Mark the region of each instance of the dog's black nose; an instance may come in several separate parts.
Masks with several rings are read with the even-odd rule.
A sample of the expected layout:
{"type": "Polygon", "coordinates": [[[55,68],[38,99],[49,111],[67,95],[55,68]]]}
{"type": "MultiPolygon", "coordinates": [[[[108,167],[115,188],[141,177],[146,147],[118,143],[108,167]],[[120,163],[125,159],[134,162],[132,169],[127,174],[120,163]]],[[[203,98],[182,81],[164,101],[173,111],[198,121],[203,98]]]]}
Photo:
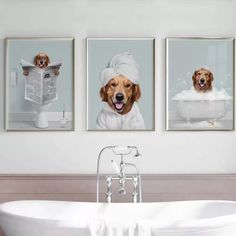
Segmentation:
{"type": "Polygon", "coordinates": [[[122,101],[124,99],[124,95],[121,93],[117,93],[116,96],[116,100],[118,101],[122,101]]]}
{"type": "Polygon", "coordinates": [[[204,77],[203,79],[202,77],[200,80],[201,83],[204,83],[205,81],[204,77]]]}

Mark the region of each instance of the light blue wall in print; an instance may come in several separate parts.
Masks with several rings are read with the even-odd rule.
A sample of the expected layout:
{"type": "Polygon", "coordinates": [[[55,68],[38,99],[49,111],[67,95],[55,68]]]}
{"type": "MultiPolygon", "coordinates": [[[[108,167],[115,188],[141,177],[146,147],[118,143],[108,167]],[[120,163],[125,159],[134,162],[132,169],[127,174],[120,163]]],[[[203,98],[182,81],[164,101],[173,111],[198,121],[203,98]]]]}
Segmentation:
{"type": "Polygon", "coordinates": [[[142,96],[138,103],[140,110],[145,122],[146,129],[153,129],[154,117],[154,39],[90,39],[88,41],[88,109],[88,129],[96,129],[96,119],[99,113],[104,105],[100,97],[99,92],[101,87],[100,76],[101,71],[105,68],[113,56],[119,53],[125,52],[129,52],[133,55],[139,66],[141,76],[140,77],[140,84],[142,96]]]}
{"type": "Polygon", "coordinates": [[[73,39],[45,39],[41,40],[37,39],[9,39],[7,43],[7,71],[8,89],[8,109],[9,113],[25,112],[32,111],[32,107],[30,103],[24,99],[24,90],[25,86],[24,81],[24,77],[22,73],[22,69],[19,62],[23,59],[29,62],[33,63],[34,58],[36,54],[40,52],[44,52],[48,54],[52,63],[60,61],[62,62],[62,66],[60,69],[60,74],[57,83],[57,88],[58,100],[54,101],[50,110],[50,111],[55,112],[59,112],[63,110],[63,104],[65,104],[65,110],[69,112],[73,111],[73,86],[74,54],[73,39]],[[17,86],[12,86],[10,82],[10,73],[15,70],[18,72],[18,77],[17,86]]]}

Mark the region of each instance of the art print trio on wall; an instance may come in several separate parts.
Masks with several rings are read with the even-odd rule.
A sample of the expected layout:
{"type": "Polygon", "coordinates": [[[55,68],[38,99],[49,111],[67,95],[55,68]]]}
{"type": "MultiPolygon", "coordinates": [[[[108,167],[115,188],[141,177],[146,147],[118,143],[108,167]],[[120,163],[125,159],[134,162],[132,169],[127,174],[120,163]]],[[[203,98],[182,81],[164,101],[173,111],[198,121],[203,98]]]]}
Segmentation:
{"type": "MultiPolygon", "coordinates": [[[[74,130],[74,38],[69,38],[6,38],[5,128],[8,131],[43,131],[56,130],[67,131],[74,130]]],[[[154,38],[87,38],[87,130],[100,131],[155,131],[155,42],[154,38]]],[[[234,130],[234,38],[166,38],[166,130],[234,130]]]]}

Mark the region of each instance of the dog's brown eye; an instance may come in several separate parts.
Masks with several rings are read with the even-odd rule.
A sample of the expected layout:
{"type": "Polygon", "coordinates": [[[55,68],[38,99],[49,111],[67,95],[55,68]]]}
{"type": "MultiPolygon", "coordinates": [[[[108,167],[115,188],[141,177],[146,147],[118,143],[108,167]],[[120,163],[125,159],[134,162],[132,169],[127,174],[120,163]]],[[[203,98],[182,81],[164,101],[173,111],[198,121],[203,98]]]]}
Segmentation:
{"type": "Polygon", "coordinates": [[[128,88],[132,86],[130,84],[126,84],[125,87],[128,88]]]}
{"type": "Polygon", "coordinates": [[[111,83],[111,86],[114,87],[116,86],[116,83],[112,82],[114,83],[111,83]]]}

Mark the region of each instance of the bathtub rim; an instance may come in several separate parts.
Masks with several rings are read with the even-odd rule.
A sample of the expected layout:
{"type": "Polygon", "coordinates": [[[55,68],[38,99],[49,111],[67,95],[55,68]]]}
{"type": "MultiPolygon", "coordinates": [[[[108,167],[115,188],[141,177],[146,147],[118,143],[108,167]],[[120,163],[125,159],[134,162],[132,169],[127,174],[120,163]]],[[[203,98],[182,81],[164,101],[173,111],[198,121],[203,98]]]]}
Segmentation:
{"type": "MultiPolygon", "coordinates": [[[[154,230],[158,230],[158,232],[173,233],[171,232],[180,233],[203,232],[231,227],[236,223],[236,210],[235,213],[226,215],[213,217],[209,218],[204,218],[188,220],[180,220],[177,222],[182,223],[178,226],[169,226],[161,225],[166,221],[160,221],[159,224],[155,224],[155,220],[142,220],[142,222],[152,223],[152,227],[154,230]]],[[[209,202],[235,204],[236,207],[236,201],[220,200],[200,200],[182,201],[160,202],[131,203],[107,203],[85,202],[66,201],[54,200],[17,200],[15,201],[11,201],[0,204],[0,221],[2,216],[6,216],[7,218],[12,217],[16,219],[23,220],[30,223],[41,223],[49,227],[54,226],[67,227],[69,226],[60,223],[65,223],[70,221],[70,219],[66,220],[64,219],[40,218],[32,217],[10,213],[9,211],[4,211],[3,207],[9,204],[33,202],[38,203],[38,202],[45,203],[49,203],[49,204],[53,202],[62,203],[70,202],[86,204],[91,204],[98,205],[96,204],[105,205],[143,204],[167,203],[176,202],[192,202],[205,203],[209,202]]],[[[86,224],[81,224],[77,223],[73,226],[70,225],[69,227],[73,228],[77,228],[82,229],[88,228],[88,220],[86,224]]],[[[102,217],[98,219],[103,219],[102,217]]]]}
{"type": "Polygon", "coordinates": [[[226,98],[222,99],[224,98],[208,99],[201,99],[203,98],[199,99],[191,99],[183,98],[179,99],[177,98],[172,98],[173,101],[178,102],[183,102],[181,101],[188,102],[199,102],[203,101],[212,102],[216,102],[221,101],[228,102],[233,100],[233,98],[226,98]]]}

